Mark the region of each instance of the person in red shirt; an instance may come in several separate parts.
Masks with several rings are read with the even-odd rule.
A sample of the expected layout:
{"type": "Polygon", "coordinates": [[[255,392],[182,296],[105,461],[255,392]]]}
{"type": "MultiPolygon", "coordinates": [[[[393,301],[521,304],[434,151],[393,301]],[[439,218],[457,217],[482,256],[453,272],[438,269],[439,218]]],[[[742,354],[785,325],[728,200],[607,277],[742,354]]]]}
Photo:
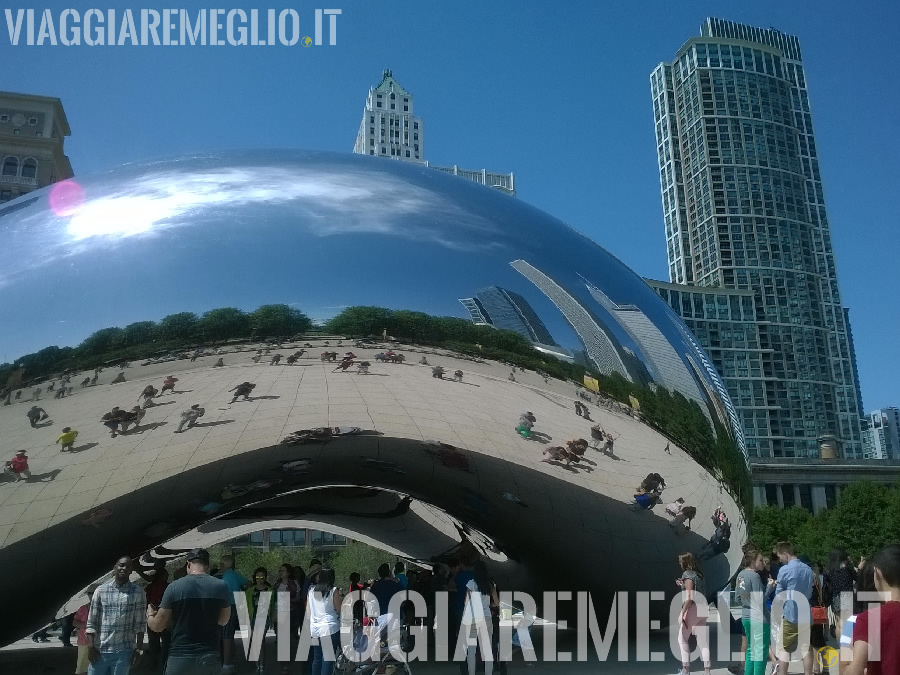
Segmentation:
{"type": "Polygon", "coordinates": [[[77,658],[76,662],[75,675],[83,675],[87,673],[90,665],[89,658],[89,649],[91,641],[86,634],[85,630],[89,614],[91,600],[97,587],[96,585],[92,585],[84,592],[89,600],[76,611],[73,620],[73,626],[77,631],[77,658]]]}
{"type": "Polygon", "coordinates": [[[857,616],[853,632],[853,660],[844,671],[844,675],[897,675],[900,671],[900,625],[900,544],[892,544],[879,551],[872,560],[876,589],[887,596],[887,601],[880,606],[864,611],[857,616]],[[871,653],[876,646],[879,652],[871,653]]]}
{"type": "Polygon", "coordinates": [[[161,396],[168,390],[174,392],[174,387],[178,379],[170,375],[164,380],[162,388],[159,396],[161,396]]]}
{"type": "MultiPolygon", "coordinates": [[[[144,573],[141,569],[136,570],[138,575],[149,583],[145,588],[147,604],[155,609],[159,608],[164,593],[168,585],[168,571],[163,563],[158,563],[152,575],[144,573]]],[[[168,629],[160,633],[154,631],[148,628],[148,667],[155,672],[161,662],[164,662],[168,651],[170,633],[168,629]]]]}
{"type": "Polygon", "coordinates": [[[14,458],[6,463],[5,471],[10,474],[16,476],[16,482],[18,482],[24,478],[27,479],[31,477],[26,452],[27,451],[21,450],[16,453],[14,458]]]}

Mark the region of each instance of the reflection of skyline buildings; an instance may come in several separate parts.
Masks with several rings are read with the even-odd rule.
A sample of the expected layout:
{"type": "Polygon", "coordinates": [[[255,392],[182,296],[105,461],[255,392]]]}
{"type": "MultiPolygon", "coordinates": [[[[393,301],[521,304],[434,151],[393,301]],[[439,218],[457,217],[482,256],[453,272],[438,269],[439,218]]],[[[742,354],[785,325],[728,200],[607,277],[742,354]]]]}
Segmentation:
{"type": "Polygon", "coordinates": [[[532,342],[550,346],[558,346],[544,324],[524,297],[507,289],[491,286],[478,290],[474,297],[460,299],[476,325],[489,325],[499,329],[516,332],[532,342]]]}
{"type": "Polygon", "coordinates": [[[524,260],[515,260],[509,264],[535,285],[559,310],[580,339],[589,360],[600,373],[607,375],[617,373],[629,381],[636,380],[623,360],[617,340],[606,330],[602,327],[602,322],[598,319],[576,298],[558,283],[543,272],[524,260]]]}
{"type": "Polygon", "coordinates": [[[609,296],[588,281],[584,280],[587,287],[593,298],[614,318],[640,349],[642,359],[649,371],[652,380],[658,385],[669,391],[677,391],[690,400],[696,401],[704,412],[708,413],[707,401],[683,359],[668,340],[644,312],[637,305],[617,305],[609,296]]]}

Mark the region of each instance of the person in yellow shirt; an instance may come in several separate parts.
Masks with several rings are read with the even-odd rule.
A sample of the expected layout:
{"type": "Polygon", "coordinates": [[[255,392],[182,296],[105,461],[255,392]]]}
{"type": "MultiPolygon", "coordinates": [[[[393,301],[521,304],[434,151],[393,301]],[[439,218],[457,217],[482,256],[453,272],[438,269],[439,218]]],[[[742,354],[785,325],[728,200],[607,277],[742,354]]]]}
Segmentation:
{"type": "Polygon", "coordinates": [[[68,450],[71,451],[73,447],[74,442],[78,435],[78,432],[71,429],[71,427],[65,427],[62,429],[62,433],[55,442],[61,444],[61,452],[68,450]]]}

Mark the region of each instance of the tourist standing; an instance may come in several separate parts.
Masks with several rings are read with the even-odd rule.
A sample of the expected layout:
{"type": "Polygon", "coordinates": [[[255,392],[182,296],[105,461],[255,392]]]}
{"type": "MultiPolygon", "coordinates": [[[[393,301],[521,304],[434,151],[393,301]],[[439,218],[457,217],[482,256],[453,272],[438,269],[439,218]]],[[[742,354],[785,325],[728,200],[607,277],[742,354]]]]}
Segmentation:
{"type": "Polygon", "coordinates": [[[842,675],[895,675],[900,672],[900,641],[897,637],[900,633],[900,545],[892,543],[875,554],[872,560],[874,571],[874,581],[877,591],[886,595],[887,599],[880,607],[863,611],[857,616],[853,630],[853,660],[846,669],[842,669],[842,675]],[[875,635],[881,636],[877,646],[880,648],[879,660],[870,659],[870,648],[875,646],[875,635]]]}
{"type": "MultiPolygon", "coordinates": [[[[810,567],[798,559],[795,555],[793,545],[788,542],[778,542],[774,549],[781,565],[778,571],[775,593],[788,592],[788,598],[795,593],[800,594],[808,600],[813,596],[813,573],[810,567]]],[[[811,675],[813,668],[813,654],[808,645],[799,644],[799,622],[810,624],[810,607],[806,603],[805,616],[799,617],[799,608],[795,600],[787,599],[784,604],[781,631],[781,645],[775,645],[776,657],[780,651],[791,653],[799,647],[802,654],[805,675],[811,675]]],[[[787,675],[790,660],[782,660],[779,656],[778,675],[787,675]]]]}
{"type": "Polygon", "coordinates": [[[489,576],[485,562],[480,560],[475,562],[472,571],[472,577],[465,585],[465,601],[462,622],[463,628],[468,631],[468,640],[476,639],[476,645],[467,646],[466,661],[469,675],[476,675],[476,651],[479,647],[477,637],[480,631],[479,625],[483,624],[487,632],[487,645],[480,645],[484,659],[484,669],[485,675],[490,675],[493,671],[493,631],[492,608],[499,608],[499,600],[496,589],[489,576]]]}
{"type": "Polygon", "coordinates": [[[76,637],[77,654],[76,661],[75,675],[87,675],[90,664],[89,655],[90,640],[85,632],[86,628],[93,595],[98,586],[93,583],[85,592],[87,600],[75,613],[73,620],[73,626],[77,632],[76,637]]]}
{"type": "Polygon", "coordinates": [[[750,548],[745,555],[743,561],[743,569],[738,575],[736,585],[736,596],[742,606],[741,617],[747,644],[743,675],[765,675],[770,643],[770,612],[764,601],[765,587],[759,574],[765,567],[765,559],[759,551],[750,548]]]}
{"type": "Polygon", "coordinates": [[[228,589],[229,593],[231,609],[229,621],[224,626],[222,632],[222,650],[224,669],[235,669],[234,655],[235,651],[235,634],[238,627],[238,617],[235,602],[236,593],[242,593],[250,585],[249,581],[234,569],[234,557],[230,555],[222,556],[220,576],[228,589]]]}
{"type": "Polygon", "coordinates": [[[114,575],[112,580],[99,586],[93,594],[85,633],[90,641],[89,650],[89,675],[127,675],[140,652],[146,627],[146,599],[144,590],[129,580],[132,569],[131,557],[123,556],[117,560],[113,569],[114,575]]]}
{"type": "Polygon", "coordinates": [[[27,411],[26,415],[32,428],[37,428],[37,423],[43,419],[47,419],[48,415],[44,409],[37,406],[33,406],[27,411]]]}
{"type": "Polygon", "coordinates": [[[683,602],[679,618],[679,629],[678,640],[681,651],[682,669],[682,674],[690,673],[690,650],[688,642],[691,635],[695,636],[704,666],[704,674],[709,675],[711,669],[708,629],[705,616],[700,616],[697,606],[696,599],[705,599],[705,588],[704,579],[694,555],[690,553],[684,553],[679,556],[679,563],[683,572],[681,577],[675,583],[683,589],[683,602]]]}
{"type": "Polygon", "coordinates": [[[832,604],[832,609],[836,631],[839,632],[852,611],[852,595],[857,577],[857,572],[850,561],[847,552],[840,548],[835,548],[830,553],[828,566],[825,572],[826,583],[831,592],[832,604]],[[842,614],[842,597],[843,593],[849,593],[847,612],[842,614]]]}
{"type": "Polygon", "coordinates": [[[271,584],[267,581],[267,569],[259,566],[253,573],[253,583],[246,590],[251,632],[255,632],[257,627],[257,617],[261,609],[264,613],[265,619],[264,625],[260,628],[262,634],[260,654],[256,669],[258,673],[263,673],[265,668],[265,637],[272,619],[272,614],[275,598],[271,584]],[[269,594],[267,603],[262,605],[264,592],[269,594]]]}
{"type": "Polygon", "coordinates": [[[232,598],[227,585],[223,581],[209,575],[209,553],[204,549],[193,549],[187,556],[186,575],[168,585],[163,595],[159,609],[147,607],[147,624],[152,631],[161,632],[171,625],[171,641],[164,675],[217,675],[221,672],[234,672],[234,666],[230,670],[220,665],[219,649],[222,635],[222,627],[228,623],[231,613],[232,598]]]}
{"type": "Polygon", "coordinates": [[[343,598],[339,589],[335,587],[335,573],[332,568],[324,567],[318,572],[317,582],[310,590],[307,601],[310,617],[310,636],[319,640],[312,648],[312,675],[331,675],[340,648],[341,606],[343,598]],[[324,647],[330,642],[330,650],[324,647]]]}
{"type": "Polygon", "coordinates": [[[6,462],[5,472],[16,477],[16,483],[23,479],[29,479],[31,476],[27,455],[25,450],[18,450],[12,460],[6,462]]]}

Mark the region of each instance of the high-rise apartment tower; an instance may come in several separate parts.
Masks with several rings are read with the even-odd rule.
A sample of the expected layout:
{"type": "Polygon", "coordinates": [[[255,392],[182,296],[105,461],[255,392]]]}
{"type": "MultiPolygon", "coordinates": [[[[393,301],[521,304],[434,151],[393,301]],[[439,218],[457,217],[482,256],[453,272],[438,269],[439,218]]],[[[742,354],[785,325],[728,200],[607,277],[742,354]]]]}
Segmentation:
{"type": "MultiPolygon", "coordinates": [[[[755,379],[764,395],[752,404],[755,427],[747,436],[748,452],[757,457],[817,457],[820,438],[837,436],[845,457],[861,457],[861,407],[848,321],[841,302],[804,71],[798,38],[778,32],[711,18],[702,23],[700,36],[688,40],[671,63],[660,63],[651,76],[670,281],[679,284],[753,291],[760,339],[761,371],[755,379]]],[[[735,344],[735,360],[747,360],[752,353],[735,344]]]]}

